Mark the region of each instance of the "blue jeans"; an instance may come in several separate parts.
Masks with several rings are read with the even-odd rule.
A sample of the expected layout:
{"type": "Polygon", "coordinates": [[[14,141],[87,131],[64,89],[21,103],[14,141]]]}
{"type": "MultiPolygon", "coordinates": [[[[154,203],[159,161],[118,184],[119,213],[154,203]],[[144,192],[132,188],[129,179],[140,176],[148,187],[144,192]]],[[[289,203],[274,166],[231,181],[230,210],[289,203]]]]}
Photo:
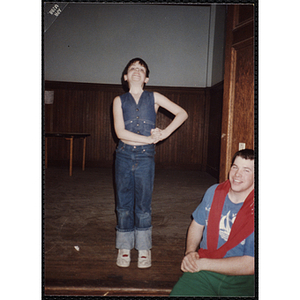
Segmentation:
{"type": "Polygon", "coordinates": [[[152,248],[152,234],[151,211],[151,206],[155,169],[155,145],[131,146],[120,141],[116,151],[115,171],[116,187],[116,203],[117,221],[116,249],[131,249],[135,247],[138,250],[148,250],[152,248]]]}

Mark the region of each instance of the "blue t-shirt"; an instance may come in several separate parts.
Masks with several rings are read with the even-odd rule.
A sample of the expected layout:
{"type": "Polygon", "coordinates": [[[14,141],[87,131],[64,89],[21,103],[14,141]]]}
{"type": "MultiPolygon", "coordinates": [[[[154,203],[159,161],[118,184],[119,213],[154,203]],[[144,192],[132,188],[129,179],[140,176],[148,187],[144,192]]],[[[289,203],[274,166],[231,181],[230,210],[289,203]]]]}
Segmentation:
{"type": "MultiPolygon", "coordinates": [[[[236,204],[231,201],[227,194],[224,204],[219,227],[219,233],[218,248],[222,246],[228,239],[231,229],[236,217],[238,212],[244,203],[240,203],[236,204]]],[[[207,249],[207,227],[208,217],[213,199],[214,193],[216,188],[218,185],[217,183],[209,188],[206,192],[202,201],[193,213],[193,217],[196,222],[201,225],[205,226],[202,240],[200,243],[200,248],[207,249]]],[[[228,251],[224,257],[228,257],[248,255],[254,257],[254,232],[244,240],[238,245],[228,251]]]]}

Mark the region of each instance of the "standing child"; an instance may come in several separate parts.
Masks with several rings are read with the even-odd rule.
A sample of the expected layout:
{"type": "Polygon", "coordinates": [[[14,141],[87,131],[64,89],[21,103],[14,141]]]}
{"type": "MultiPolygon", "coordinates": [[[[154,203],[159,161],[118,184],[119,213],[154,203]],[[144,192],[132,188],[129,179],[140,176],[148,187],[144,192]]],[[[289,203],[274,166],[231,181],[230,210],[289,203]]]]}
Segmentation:
{"type": "Polygon", "coordinates": [[[118,250],[117,265],[120,267],[128,267],[130,264],[130,250],[134,248],[138,251],[138,268],[151,268],[152,229],[151,218],[151,205],[155,167],[155,144],[171,135],[188,117],[186,111],[159,93],[144,91],[144,86],[149,80],[149,70],[145,61],[139,58],[134,58],[128,63],[123,72],[122,80],[127,83],[129,92],[115,98],[113,102],[113,107],[114,125],[116,134],[119,139],[119,143],[116,152],[115,170],[116,188],[116,206],[117,218],[116,247],[118,250]],[[171,123],[164,129],[155,128],[156,118],[156,114],[160,106],[171,112],[175,117],[171,123]]]}

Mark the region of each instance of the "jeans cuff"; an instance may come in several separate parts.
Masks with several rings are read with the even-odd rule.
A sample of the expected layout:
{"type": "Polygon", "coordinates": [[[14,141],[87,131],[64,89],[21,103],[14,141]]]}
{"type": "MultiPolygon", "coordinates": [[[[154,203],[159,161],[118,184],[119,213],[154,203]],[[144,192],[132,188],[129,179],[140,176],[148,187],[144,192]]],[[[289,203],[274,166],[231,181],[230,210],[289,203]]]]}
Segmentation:
{"type": "Polygon", "coordinates": [[[117,231],[116,234],[116,248],[119,249],[125,249],[130,250],[134,248],[134,240],[135,234],[134,236],[134,231],[122,232],[124,231],[117,231]]]}
{"type": "Polygon", "coordinates": [[[134,232],[135,236],[135,246],[136,250],[150,250],[152,247],[152,227],[146,230],[137,230],[137,228],[134,232]]]}

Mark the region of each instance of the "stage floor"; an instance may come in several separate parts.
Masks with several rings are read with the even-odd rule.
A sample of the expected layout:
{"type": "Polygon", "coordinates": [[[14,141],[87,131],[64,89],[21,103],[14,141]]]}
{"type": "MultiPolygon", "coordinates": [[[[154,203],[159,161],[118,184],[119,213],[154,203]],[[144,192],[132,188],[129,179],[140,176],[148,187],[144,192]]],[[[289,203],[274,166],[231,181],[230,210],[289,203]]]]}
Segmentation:
{"type": "Polygon", "coordinates": [[[193,170],[171,170],[157,169],[156,173],[152,204],[153,236],[152,261],[152,267],[148,269],[137,269],[137,250],[131,250],[132,261],[129,268],[120,268],[116,266],[117,251],[115,247],[115,228],[116,224],[115,205],[115,199],[112,168],[87,168],[84,172],[78,167],[73,169],[73,176],[69,176],[68,169],[61,167],[49,167],[45,174],[44,197],[44,239],[43,265],[44,295],[127,296],[167,296],[181,275],[180,264],[184,253],[186,233],[191,220],[191,214],[200,202],[204,193],[208,187],[217,182],[215,178],[204,172],[193,170]]]}

